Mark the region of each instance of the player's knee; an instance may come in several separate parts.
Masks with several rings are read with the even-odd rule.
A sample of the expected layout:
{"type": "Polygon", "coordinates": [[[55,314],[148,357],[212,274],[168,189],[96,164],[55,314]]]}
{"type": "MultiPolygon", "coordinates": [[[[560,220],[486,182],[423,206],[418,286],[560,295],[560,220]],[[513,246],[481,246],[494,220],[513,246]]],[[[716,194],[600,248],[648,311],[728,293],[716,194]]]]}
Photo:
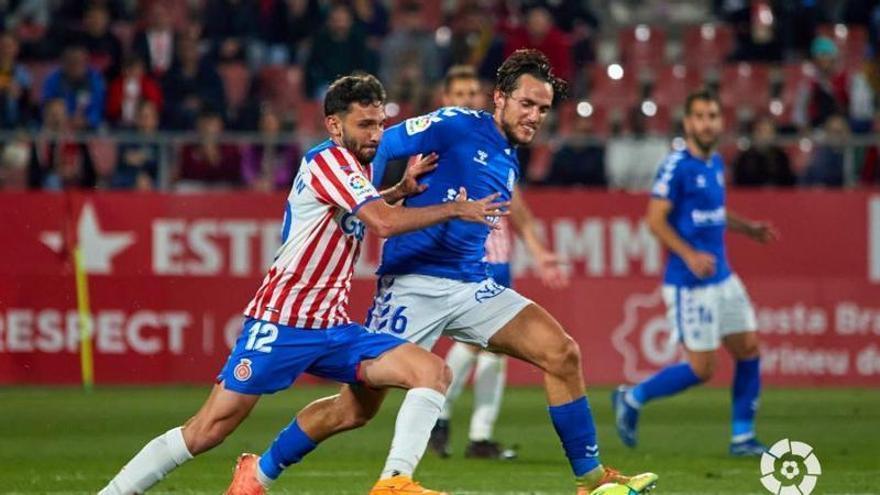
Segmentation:
{"type": "Polygon", "coordinates": [[[431,354],[422,365],[418,366],[413,374],[409,384],[411,388],[430,388],[442,393],[445,393],[452,379],[452,374],[451,370],[442,359],[435,355],[431,354]]]}
{"type": "Polygon", "coordinates": [[[556,345],[552,346],[552,350],[548,360],[548,365],[546,371],[558,376],[568,376],[572,374],[580,373],[581,367],[581,354],[579,346],[573,338],[566,334],[563,334],[556,345]]]}
{"type": "Polygon", "coordinates": [[[690,363],[691,368],[694,373],[701,382],[707,382],[712,378],[715,372],[716,364],[713,358],[690,363]]]}

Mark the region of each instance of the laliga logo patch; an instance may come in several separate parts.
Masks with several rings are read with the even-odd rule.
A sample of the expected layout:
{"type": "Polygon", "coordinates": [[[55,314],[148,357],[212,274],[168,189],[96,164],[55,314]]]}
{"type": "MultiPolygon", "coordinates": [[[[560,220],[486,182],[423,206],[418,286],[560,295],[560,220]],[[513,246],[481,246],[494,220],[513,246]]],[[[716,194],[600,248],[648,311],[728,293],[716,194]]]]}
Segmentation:
{"type": "Polygon", "coordinates": [[[355,191],[359,191],[367,187],[367,183],[366,179],[362,176],[358,175],[351,175],[349,178],[349,184],[355,191]]]}
{"type": "Polygon", "coordinates": [[[815,489],[818,479],[822,472],[820,463],[811,446],[802,442],[783,439],[776,443],[766,452],[762,455],[760,463],[761,469],[761,484],[771,493],[777,495],[808,495],[815,489]]]}
{"type": "Polygon", "coordinates": [[[412,118],[406,120],[405,124],[405,128],[408,135],[413,135],[424,131],[429,128],[432,122],[430,115],[426,115],[412,118]]]}
{"type": "Polygon", "coordinates": [[[251,360],[244,358],[243,357],[234,369],[233,374],[236,380],[243,382],[251,378],[252,375],[251,360]]]}

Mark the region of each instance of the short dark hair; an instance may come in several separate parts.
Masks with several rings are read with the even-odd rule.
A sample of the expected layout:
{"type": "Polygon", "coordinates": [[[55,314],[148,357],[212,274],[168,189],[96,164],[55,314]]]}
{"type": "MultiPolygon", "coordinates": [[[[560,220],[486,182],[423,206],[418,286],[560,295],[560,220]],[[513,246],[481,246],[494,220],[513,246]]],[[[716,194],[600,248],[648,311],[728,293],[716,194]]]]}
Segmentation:
{"type": "Polygon", "coordinates": [[[541,51],[534,49],[519,49],[509,56],[498,69],[496,76],[496,89],[506,94],[510,94],[517,88],[520,76],[527,74],[550,84],[553,88],[555,102],[565,97],[568,89],[568,83],[554,74],[552,66],[548,58],[541,51]]]}
{"type": "Polygon", "coordinates": [[[476,71],[472,66],[466,65],[455,65],[448,70],[444,78],[443,83],[444,90],[448,91],[453,82],[459,80],[478,80],[479,78],[476,71]]]}
{"type": "Polygon", "coordinates": [[[353,74],[346,76],[340,77],[331,84],[324,98],[324,115],[328,116],[348,113],[351,103],[358,103],[362,105],[380,105],[386,102],[386,93],[382,84],[375,76],[368,74],[353,74]]]}
{"type": "Polygon", "coordinates": [[[686,98],[684,107],[685,115],[690,115],[693,107],[693,103],[697,101],[715,102],[720,107],[721,105],[720,100],[716,93],[707,88],[702,88],[689,93],[686,98]]]}

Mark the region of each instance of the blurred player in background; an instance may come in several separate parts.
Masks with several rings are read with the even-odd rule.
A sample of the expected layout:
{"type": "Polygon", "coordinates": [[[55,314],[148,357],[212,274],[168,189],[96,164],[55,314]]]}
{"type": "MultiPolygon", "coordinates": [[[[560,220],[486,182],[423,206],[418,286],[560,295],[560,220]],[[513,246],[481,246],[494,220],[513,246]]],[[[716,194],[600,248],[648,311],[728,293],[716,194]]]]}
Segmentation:
{"type": "MultiPolygon", "coordinates": [[[[474,409],[470,420],[469,442],[465,451],[465,457],[484,458],[514,458],[516,454],[515,450],[504,449],[493,438],[494,426],[500,411],[506,379],[506,356],[481,349],[477,345],[455,342],[447,354],[446,361],[452,372],[453,377],[446,396],[446,403],[429,441],[430,448],[443,457],[450,455],[450,421],[455,400],[459,397],[474,367],[474,409]]],[[[504,287],[512,287],[510,258],[513,247],[510,224],[521,238],[533,259],[542,280],[549,288],[562,288],[568,285],[567,274],[561,269],[556,255],[544,246],[537,234],[533,215],[522,198],[519,187],[515,186],[511,199],[510,222],[505,218],[499,218],[498,228],[490,232],[486,242],[486,257],[492,279],[504,287]]],[[[484,109],[485,103],[476,71],[471,66],[454,66],[448,72],[443,83],[443,105],[477,109],[484,109]]]]}
{"type": "Polygon", "coordinates": [[[686,351],[687,361],[667,367],[634,387],[620,386],[612,396],[618,433],[624,444],[633,448],[637,443],[637,428],[640,409],[650,401],[678,393],[710,379],[716,367],[716,351],[722,343],[736,361],[732,397],[732,435],[729,452],[732,456],[760,456],[766,447],[755,436],[754,421],[760,393],[760,358],[755,313],[743,284],[728,264],[724,238],[727,227],[765,244],[778,236],[771,224],[746,220],[725,208],[724,164],[716,149],[722,130],[720,102],[715,95],[707,91],[698,91],[688,96],[685,106],[684,126],[687,146],[682,150],[673,152],[661,165],[654,183],[645,221],[669,253],[662,292],[670,325],[686,351]]]}
{"type": "MultiPolygon", "coordinates": [[[[450,378],[448,369],[440,358],[395,336],[371,333],[347,317],[347,306],[351,278],[366,226],[384,238],[453,219],[489,224],[508,203],[493,203],[496,194],[478,201],[468,201],[464,189],[453,201],[424,208],[408,208],[389,205],[419,189],[414,177],[433,167],[430,158],[418,162],[397,186],[380,194],[371,184],[371,162],[383,133],[385,90],[374,76],[344,76],[331,85],[324,102],[325,124],[331,138],[307,152],[288,197],[282,230],[282,244],[264,282],[246,309],[244,327],[204,406],[183,426],[172,429],[150,441],[100,493],[106,495],[143,493],[185,462],[221,443],[248,415],[261,396],[288,388],[302,372],[344,383],[339,394],[313,402],[300,411],[261,457],[249,453],[240,456],[228,495],[261,495],[286,467],[299,461],[322,441],[339,432],[362,426],[375,415],[389,386],[409,389],[403,402],[420,413],[439,415],[450,378]]],[[[434,420],[420,432],[427,438],[434,420]]],[[[407,425],[417,431],[419,424],[407,425]]]]}
{"type": "MultiPolygon", "coordinates": [[[[365,325],[372,331],[397,335],[430,350],[441,335],[524,359],[543,371],[550,416],[574,472],[578,494],[585,495],[604,483],[624,483],[640,494],[654,486],[657,476],[649,472],[629,478],[601,464],[595,426],[585,390],[579,346],[545,310],[491,278],[485,258],[485,244],[490,229],[452,221],[423,230],[422,235],[404,235],[387,241],[383,248],[377,294],[365,325]]],[[[458,188],[467,187],[474,191],[501,193],[501,200],[513,197],[520,170],[515,147],[531,143],[550,111],[554,98],[565,96],[566,82],[556,77],[546,56],[537,50],[517,50],[500,66],[493,95],[494,113],[458,107],[444,107],[428,115],[412,118],[387,130],[373,163],[379,168],[385,161],[434,152],[439,156],[438,167],[419,180],[425,190],[404,200],[407,205],[440,205],[453,199],[458,188]]],[[[411,476],[425,451],[429,438],[404,427],[418,418],[433,425],[437,419],[420,413],[409,404],[401,405],[389,454],[380,479],[372,490],[373,495],[403,493],[392,486],[396,476],[411,476]]]]}

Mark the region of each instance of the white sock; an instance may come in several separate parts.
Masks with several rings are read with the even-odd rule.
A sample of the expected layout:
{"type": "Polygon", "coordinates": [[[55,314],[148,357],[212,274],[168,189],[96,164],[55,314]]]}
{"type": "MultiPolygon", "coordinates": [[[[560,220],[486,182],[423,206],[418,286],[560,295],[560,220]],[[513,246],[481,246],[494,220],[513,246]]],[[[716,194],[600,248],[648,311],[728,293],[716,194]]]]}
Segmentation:
{"type": "Polygon", "coordinates": [[[506,380],[506,356],[488,352],[481,352],[477,360],[476,369],[474,377],[474,409],[471,419],[469,437],[471,441],[491,440],[495,423],[499,414],[506,380]]]}
{"type": "Polygon", "coordinates": [[[477,359],[477,353],[473,352],[469,346],[460,342],[456,342],[450,349],[446,357],[446,363],[449,367],[452,373],[452,380],[447,391],[445,403],[439,419],[450,420],[452,413],[453,403],[460,395],[465,385],[477,359]]]}
{"type": "Polygon", "coordinates": [[[177,427],[155,438],[145,445],[99,493],[99,495],[134,495],[142,493],[160,481],[169,473],[193,457],[188,450],[185,444],[182,432],[182,427],[177,427]]]}
{"type": "Polygon", "coordinates": [[[386,463],[381,475],[382,480],[399,474],[411,477],[427,446],[431,431],[437,420],[445,399],[444,395],[435,390],[427,388],[415,388],[408,391],[397,415],[394,434],[386,463]]]}

